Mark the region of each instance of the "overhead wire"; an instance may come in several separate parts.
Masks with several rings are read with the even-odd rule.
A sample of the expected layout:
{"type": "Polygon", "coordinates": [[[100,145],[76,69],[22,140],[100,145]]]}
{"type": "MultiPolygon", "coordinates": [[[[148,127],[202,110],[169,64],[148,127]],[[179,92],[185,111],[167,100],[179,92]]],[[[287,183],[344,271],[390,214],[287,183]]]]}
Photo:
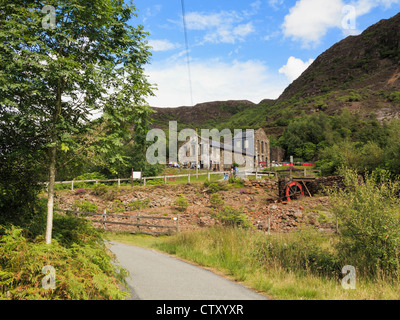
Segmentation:
{"type": "Polygon", "coordinates": [[[182,14],[183,23],[184,33],[185,42],[186,50],[187,65],[188,71],[188,77],[190,93],[191,102],[191,106],[193,106],[193,93],[192,84],[191,73],[190,58],[189,47],[187,29],[186,18],[185,5],[184,0],[181,0],[182,14]]]}

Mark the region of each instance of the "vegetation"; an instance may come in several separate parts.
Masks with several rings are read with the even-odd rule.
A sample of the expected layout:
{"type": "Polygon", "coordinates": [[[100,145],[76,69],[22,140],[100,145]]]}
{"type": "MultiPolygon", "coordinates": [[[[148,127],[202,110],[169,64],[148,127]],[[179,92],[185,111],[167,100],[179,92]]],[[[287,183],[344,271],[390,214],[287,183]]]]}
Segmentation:
{"type": "Polygon", "coordinates": [[[54,239],[51,245],[45,245],[43,233],[45,226],[45,211],[44,206],[39,218],[32,222],[23,229],[9,225],[0,227],[0,299],[71,300],[124,299],[127,295],[124,290],[125,278],[127,274],[126,270],[115,264],[113,257],[106,248],[101,231],[97,230],[86,220],[74,217],[55,214],[54,219],[54,230],[53,235],[54,239]],[[55,277],[56,285],[54,289],[47,289],[43,287],[42,282],[45,276],[42,272],[44,266],[52,266],[55,270],[55,277]]]}
{"type": "Polygon", "coordinates": [[[347,263],[356,266],[359,272],[369,275],[374,275],[382,273],[386,276],[399,277],[400,273],[400,256],[399,252],[400,236],[400,181],[392,181],[387,172],[383,171],[365,176],[364,182],[360,184],[359,177],[355,172],[347,171],[345,175],[346,189],[333,191],[332,197],[334,204],[334,211],[341,221],[341,234],[338,245],[340,254],[347,263]]]}
{"type": "Polygon", "coordinates": [[[395,175],[400,173],[398,157],[400,145],[397,138],[400,132],[400,121],[394,120],[381,124],[374,118],[363,120],[345,109],[339,116],[331,116],[321,113],[317,115],[302,115],[298,118],[291,121],[279,141],[279,145],[287,150],[287,154],[292,155],[304,161],[316,161],[317,167],[322,170],[323,175],[337,174],[343,166],[353,169],[361,173],[366,171],[371,172],[376,169],[386,170],[395,175]]]}
{"type": "Polygon", "coordinates": [[[313,228],[307,227],[285,234],[266,234],[244,227],[240,211],[227,207],[216,211],[215,217],[222,222],[223,226],[182,233],[166,238],[147,240],[142,237],[138,239],[125,236],[123,241],[158,249],[210,268],[214,268],[232,278],[277,299],[398,299],[400,257],[398,253],[400,234],[399,180],[390,180],[387,171],[368,175],[361,184],[358,175],[355,171],[346,169],[341,172],[345,175],[346,189],[331,191],[330,198],[333,209],[339,220],[339,233],[322,233],[313,228]],[[342,286],[342,268],[347,265],[355,266],[356,272],[356,290],[345,290],[342,286]]]}
{"type": "Polygon", "coordinates": [[[215,210],[214,216],[216,220],[221,222],[224,226],[232,227],[241,228],[247,229],[252,227],[252,223],[247,215],[243,214],[243,208],[235,209],[229,206],[225,206],[225,207],[215,210]]]}
{"type": "Polygon", "coordinates": [[[218,193],[212,193],[210,197],[210,203],[211,207],[215,209],[220,208],[224,205],[224,201],[218,193]]]}
{"type": "MultiPolygon", "coordinates": [[[[137,143],[133,145],[133,150],[138,152],[136,162],[143,158],[143,153],[139,153],[145,146],[143,142],[144,134],[148,128],[148,120],[151,110],[145,103],[145,97],[152,94],[152,89],[145,76],[143,65],[149,62],[150,52],[145,43],[146,34],[141,26],[133,27],[127,22],[136,16],[135,7],[119,1],[97,0],[87,2],[83,5],[72,3],[66,7],[55,5],[56,23],[49,28],[39,25],[43,18],[42,9],[37,2],[3,3],[0,8],[0,44],[3,54],[0,60],[0,120],[1,130],[8,130],[17,139],[22,136],[30,141],[20,145],[22,149],[34,145],[34,149],[44,157],[36,158],[47,171],[48,189],[48,224],[46,242],[51,243],[52,220],[54,201],[54,183],[56,179],[57,166],[63,167],[63,163],[73,162],[79,156],[78,165],[98,153],[97,162],[106,164],[111,173],[118,174],[123,166],[128,164],[125,145],[132,140],[131,128],[134,124],[134,137],[137,143]],[[100,120],[93,123],[89,117],[94,113],[101,113],[100,120]]],[[[18,150],[13,146],[12,141],[5,141],[9,144],[2,150],[15,154],[18,150]]],[[[23,163],[25,158],[19,156],[23,163]]]]}
{"type": "Polygon", "coordinates": [[[175,199],[174,204],[176,207],[178,211],[183,212],[188,208],[189,204],[187,200],[184,196],[185,195],[180,194],[178,197],[178,198],[175,199]]]}
{"type": "MultiPolygon", "coordinates": [[[[159,170],[158,167],[142,167],[144,141],[152,111],[144,99],[152,93],[152,88],[144,75],[144,65],[148,63],[151,55],[145,40],[147,35],[141,26],[131,27],[131,19],[136,17],[136,10],[132,3],[126,4],[122,1],[90,0],[83,3],[72,1],[66,7],[51,0],[45,4],[54,6],[57,19],[54,25],[43,27],[43,3],[32,1],[1,2],[0,7],[0,154],[0,284],[0,297],[6,299],[122,299],[126,295],[119,288],[125,272],[116,270],[115,262],[108,252],[100,234],[87,224],[85,220],[54,214],[55,180],[89,179],[130,175],[132,169],[159,170]],[[41,285],[42,269],[44,265],[52,265],[56,270],[57,284],[56,289],[46,291],[41,285]],[[45,198],[38,197],[46,189],[45,198]],[[47,209],[42,203],[47,200],[47,209]]],[[[97,211],[96,205],[83,200],[74,204],[82,211],[97,211]]],[[[105,191],[103,186],[96,186],[94,192],[113,199],[115,192],[105,191]]],[[[77,185],[79,195],[86,194],[88,185],[77,185]]]]}

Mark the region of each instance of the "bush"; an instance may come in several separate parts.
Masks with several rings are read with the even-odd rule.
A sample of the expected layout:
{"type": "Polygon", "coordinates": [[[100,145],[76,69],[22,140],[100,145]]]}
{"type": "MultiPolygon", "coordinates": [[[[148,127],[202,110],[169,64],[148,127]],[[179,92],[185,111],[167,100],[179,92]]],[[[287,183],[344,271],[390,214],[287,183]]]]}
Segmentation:
{"type": "Polygon", "coordinates": [[[235,184],[239,186],[242,186],[243,185],[243,181],[238,177],[235,175],[230,175],[229,179],[228,180],[229,183],[231,184],[235,184]]]}
{"type": "Polygon", "coordinates": [[[81,194],[85,194],[86,193],[86,189],[80,188],[79,190],[78,188],[75,192],[75,194],[80,195],[81,194]]]}
{"type": "Polygon", "coordinates": [[[0,238],[0,289],[0,299],[23,300],[60,300],[124,299],[127,295],[118,285],[125,284],[126,270],[117,266],[113,263],[112,256],[107,250],[98,231],[82,219],[69,217],[55,216],[55,226],[62,227],[63,235],[59,234],[56,228],[54,234],[60,241],[54,240],[50,246],[44,243],[42,236],[33,239],[25,238],[23,229],[13,227],[1,229],[4,235],[0,238]],[[43,267],[49,265],[55,269],[56,289],[44,289],[41,282],[45,276],[42,272],[43,267]]]}
{"type": "Polygon", "coordinates": [[[184,212],[188,208],[189,204],[186,198],[185,198],[181,193],[175,201],[174,200],[174,205],[176,206],[178,211],[184,212]]]}
{"type": "Polygon", "coordinates": [[[225,206],[222,210],[215,213],[215,218],[219,221],[225,226],[232,227],[239,227],[247,229],[252,227],[252,223],[247,215],[243,214],[243,210],[242,208],[238,209],[235,209],[229,206],[225,206]]]}
{"type": "Polygon", "coordinates": [[[339,251],[343,256],[344,260],[368,274],[374,274],[379,270],[388,273],[394,272],[398,274],[400,270],[400,201],[399,197],[400,191],[400,182],[390,180],[387,172],[381,170],[379,174],[374,173],[365,177],[364,182],[360,183],[357,172],[346,170],[345,175],[346,189],[332,192],[331,199],[334,204],[334,211],[340,220],[341,224],[340,229],[341,233],[339,245],[339,251]]]}
{"type": "Polygon", "coordinates": [[[148,208],[150,203],[150,199],[146,198],[147,199],[138,200],[128,203],[129,208],[131,208],[133,210],[137,210],[141,209],[148,208]]]}
{"type": "Polygon", "coordinates": [[[93,188],[93,190],[92,194],[97,196],[101,196],[105,194],[107,191],[107,186],[105,184],[100,183],[96,184],[93,188]]]}
{"type": "Polygon", "coordinates": [[[226,191],[227,189],[226,185],[222,183],[218,182],[211,182],[207,180],[204,184],[204,185],[208,190],[209,193],[215,193],[219,191],[226,191]]]}
{"type": "Polygon", "coordinates": [[[112,209],[111,207],[112,212],[118,213],[122,213],[125,212],[125,206],[121,200],[114,200],[112,204],[112,209]]]}
{"type": "Polygon", "coordinates": [[[98,209],[98,208],[97,204],[86,200],[75,200],[75,202],[73,206],[72,205],[73,210],[75,210],[79,209],[79,211],[85,212],[96,213],[98,209]]]}
{"type": "Polygon", "coordinates": [[[210,197],[210,203],[212,208],[222,208],[220,207],[224,206],[224,201],[218,193],[213,193],[210,197]]]}

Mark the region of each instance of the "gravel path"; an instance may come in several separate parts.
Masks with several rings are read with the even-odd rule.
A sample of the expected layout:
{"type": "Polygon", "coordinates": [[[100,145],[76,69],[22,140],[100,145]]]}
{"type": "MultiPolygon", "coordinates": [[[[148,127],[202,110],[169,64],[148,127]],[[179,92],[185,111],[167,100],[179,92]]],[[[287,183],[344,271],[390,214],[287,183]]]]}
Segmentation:
{"type": "Polygon", "coordinates": [[[131,277],[127,279],[131,293],[131,300],[268,300],[267,298],[254,292],[239,284],[226,279],[213,273],[212,272],[150,249],[145,249],[115,242],[111,242],[111,250],[116,254],[119,264],[125,267],[130,273],[131,277]]]}

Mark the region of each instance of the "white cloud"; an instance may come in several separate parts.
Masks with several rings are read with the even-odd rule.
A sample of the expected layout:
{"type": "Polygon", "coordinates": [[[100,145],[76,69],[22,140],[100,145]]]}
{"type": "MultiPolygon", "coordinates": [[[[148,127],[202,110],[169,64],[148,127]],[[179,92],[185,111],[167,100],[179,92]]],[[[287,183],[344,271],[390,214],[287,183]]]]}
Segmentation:
{"type": "MultiPolygon", "coordinates": [[[[194,104],[210,101],[239,100],[247,100],[257,103],[264,99],[268,98],[273,99],[278,97],[287,86],[287,81],[277,81],[263,62],[254,60],[244,61],[222,62],[218,60],[208,60],[206,61],[192,61],[191,68],[193,95],[194,104]]],[[[149,76],[150,83],[156,83],[159,89],[154,91],[156,97],[152,97],[148,99],[148,103],[152,106],[161,107],[166,107],[191,106],[191,100],[187,65],[182,62],[177,62],[173,64],[169,63],[148,66],[146,72],[149,76]]]]}
{"type": "Polygon", "coordinates": [[[290,82],[292,82],[298,78],[309,66],[313,63],[314,59],[310,59],[306,62],[304,62],[300,59],[291,56],[288,60],[287,64],[283,66],[283,67],[279,69],[279,73],[283,74],[288,78],[290,82]]]}
{"type": "MultiPolygon", "coordinates": [[[[355,29],[348,29],[342,27],[349,17],[347,12],[343,11],[344,7],[349,5],[354,7],[355,20],[359,17],[368,13],[377,6],[382,6],[387,9],[393,4],[399,3],[400,0],[356,0],[343,2],[343,0],[298,0],[285,17],[282,25],[283,35],[302,42],[303,46],[307,47],[313,44],[318,44],[322,38],[332,28],[339,28],[343,30],[343,35],[356,34],[361,32],[355,29]]],[[[270,0],[270,4],[275,4],[280,0],[270,0]]]]}
{"type": "Polygon", "coordinates": [[[202,41],[197,44],[214,43],[214,44],[221,43],[227,43],[234,44],[237,42],[245,41],[245,38],[256,31],[252,21],[249,21],[253,15],[257,14],[261,7],[262,3],[260,0],[250,3],[249,9],[241,11],[223,11],[211,13],[207,12],[189,12],[185,17],[188,30],[203,31],[205,32],[202,41]]]}
{"type": "Polygon", "coordinates": [[[280,9],[279,8],[280,5],[281,7],[284,3],[284,0],[268,0],[268,4],[273,8],[276,10],[280,9]]]}
{"type": "Polygon", "coordinates": [[[296,4],[285,17],[283,25],[283,32],[285,36],[291,37],[296,40],[301,40],[305,46],[306,46],[312,43],[318,43],[320,40],[326,33],[329,28],[341,26],[341,17],[343,4],[341,0],[332,0],[328,1],[314,0],[299,0],[296,4]]]}
{"type": "Polygon", "coordinates": [[[186,15],[186,20],[188,29],[191,30],[206,31],[206,33],[201,44],[206,43],[229,43],[233,44],[239,41],[244,41],[246,37],[255,31],[255,29],[252,22],[242,23],[243,19],[242,15],[234,11],[228,12],[223,10],[222,12],[209,14],[205,13],[193,12],[186,15]]]}
{"type": "Polygon", "coordinates": [[[151,46],[153,51],[167,51],[175,49],[179,47],[180,46],[179,44],[175,44],[171,42],[168,40],[149,40],[148,43],[149,46],[151,46]]]}

